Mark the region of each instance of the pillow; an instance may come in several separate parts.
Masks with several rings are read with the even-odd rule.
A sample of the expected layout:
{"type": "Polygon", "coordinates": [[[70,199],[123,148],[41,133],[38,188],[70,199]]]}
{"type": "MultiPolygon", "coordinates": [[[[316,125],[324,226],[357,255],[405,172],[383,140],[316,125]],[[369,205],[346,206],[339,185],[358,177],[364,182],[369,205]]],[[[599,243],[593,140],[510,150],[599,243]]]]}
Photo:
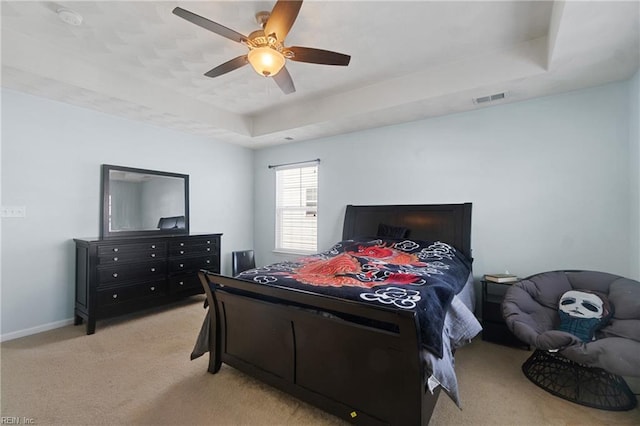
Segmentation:
{"type": "Polygon", "coordinates": [[[609,321],[613,313],[613,310],[606,296],[587,290],[571,290],[564,293],[561,297],[559,302],[560,330],[574,335],[585,343],[594,340],[596,331],[605,326],[609,321]]]}
{"type": "Polygon", "coordinates": [[[408,237],[409,229],[405,227],[388,225],[389,224],[379,223],[376,237],[404,238],[408,237]]]}

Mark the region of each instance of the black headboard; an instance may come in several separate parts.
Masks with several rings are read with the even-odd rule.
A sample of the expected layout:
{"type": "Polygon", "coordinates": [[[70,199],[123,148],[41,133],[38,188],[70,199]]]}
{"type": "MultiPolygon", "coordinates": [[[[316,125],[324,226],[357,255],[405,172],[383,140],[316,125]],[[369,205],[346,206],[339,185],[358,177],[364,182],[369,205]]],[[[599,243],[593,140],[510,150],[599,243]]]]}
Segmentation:
{"type": "Polygon", "coordinates": [[[411,239],[441,241],[451,244],[471,258],[471,202],[461,204],[419,205],[391,205],[363,206],[347,205],[343,229],[343,240],[359,237],[367,237],[376,236],[379,224],[384,224],[407,227],[410,231],[407,237],[411,239]]]}

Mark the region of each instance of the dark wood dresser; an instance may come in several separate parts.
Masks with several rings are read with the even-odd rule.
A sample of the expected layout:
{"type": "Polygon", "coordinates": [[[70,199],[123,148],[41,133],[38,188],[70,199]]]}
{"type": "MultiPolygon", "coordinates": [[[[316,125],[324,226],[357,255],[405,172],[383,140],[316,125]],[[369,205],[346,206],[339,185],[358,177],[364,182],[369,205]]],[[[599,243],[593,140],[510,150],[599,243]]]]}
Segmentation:
{"type": "Polygon", "coordinates": [[[76,246],[76,274],[75,325],[81,324],[85,319],[87,323],[87,334],[94,334],[97,319],[131,312],[171,302],[187,296],[203,293],[203,289],[197,276],[197,270],[204,269],[220,273],[220,258],[221,234],[95,239],[74,239],[76,246]]]}

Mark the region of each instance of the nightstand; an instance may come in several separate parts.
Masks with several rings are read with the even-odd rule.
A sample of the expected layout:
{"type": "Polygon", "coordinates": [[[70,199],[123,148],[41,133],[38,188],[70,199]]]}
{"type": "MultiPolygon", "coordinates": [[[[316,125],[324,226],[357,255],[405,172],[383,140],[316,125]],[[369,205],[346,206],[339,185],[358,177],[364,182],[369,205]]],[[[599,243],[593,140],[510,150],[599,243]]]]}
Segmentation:
{"type": "Polygon", "coordinates": [[[514,284],[513,282],[505,283],[498,283],[481,279],[482,287],[482,327],[483,325],[482,340],[511,346],[524,347],[530,348],[511,333],[504,320],[502,314],[501,304],[505,293],[509,287],[514,284]]]}

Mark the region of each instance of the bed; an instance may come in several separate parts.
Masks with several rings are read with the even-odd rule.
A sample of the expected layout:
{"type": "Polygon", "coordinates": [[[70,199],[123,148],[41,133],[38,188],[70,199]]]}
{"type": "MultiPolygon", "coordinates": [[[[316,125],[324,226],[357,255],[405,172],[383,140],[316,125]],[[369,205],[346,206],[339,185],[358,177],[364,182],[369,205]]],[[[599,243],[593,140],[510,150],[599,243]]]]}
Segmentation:
{"type": "MultiPolygon", "coordinates": [[[[430,250],[448,247],[461,259],[467,259],[470,268],[453,291],[439,289],[435,293],[443,302],[444,314],[434,322],[443,323],[436,327],[441,338],[433,334],[424,336],[425,323],[418,313],[422,309],[399,309],[386,303],[374,303],[365,297],[344,299],[331,292],[323,294],[318,286],[286,288],[278,283],[259,283],[251,279],[257,272],[247,271],[234,279],[202,270],[199,275],[205,291],[209,308],[191,359],[209,352],[208,372],[216,374],[224,363],[350,422],[358,424],[382,424],[423,425],[428,423],[441,388],[458,403],[457,384],[453,370],[453,351],[481,331],[472,313],[474,303],[470,237],[471,221],[471,203],[437,205],[347,206],[344,221],[342,241],[320,256],[322,260],[344,253],[334,247],[356,251],[353,241],[369,241],[384,248],[406,241],[426,241],[430,250]],[[380,238],[380,230],[405,233],[398,238],[380,238]],[[451,332],[458,329],[457,323],[462,323],[461,332],[451,332]]],[[[276,275],[287,275],[275,267],[276,275]]],[[[320,286],[334,290],[333,286],[320,286]]]]}

